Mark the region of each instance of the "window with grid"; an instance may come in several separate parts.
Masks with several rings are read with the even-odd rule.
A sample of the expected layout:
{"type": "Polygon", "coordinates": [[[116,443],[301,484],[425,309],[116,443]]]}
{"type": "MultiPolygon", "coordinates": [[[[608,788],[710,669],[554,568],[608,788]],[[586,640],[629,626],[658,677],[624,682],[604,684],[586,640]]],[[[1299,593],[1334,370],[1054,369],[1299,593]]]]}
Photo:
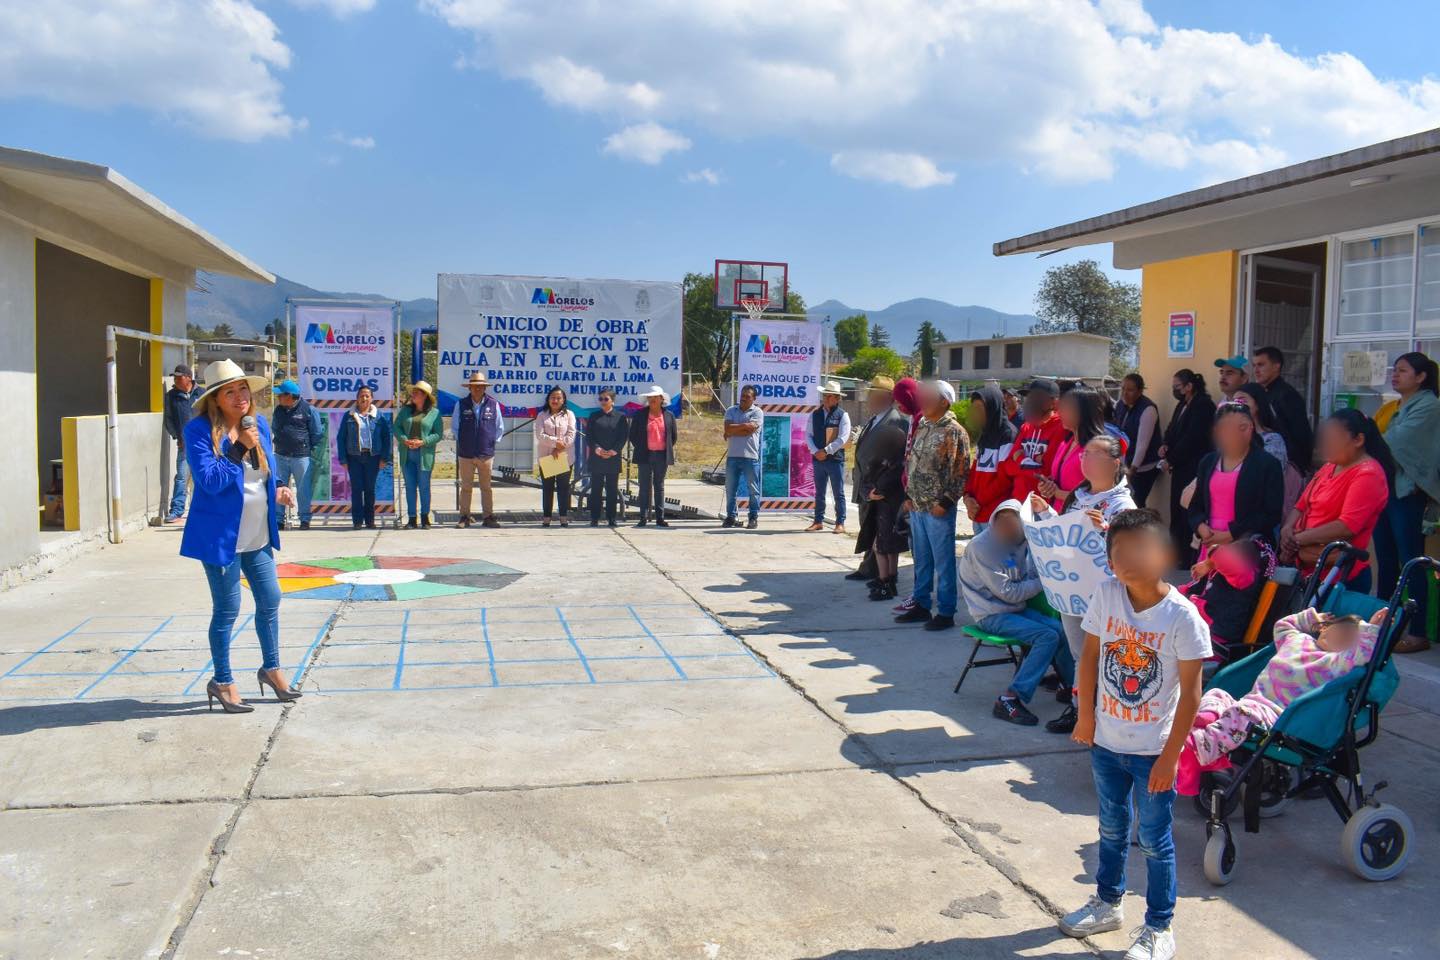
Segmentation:
{"type": "Polygon", "coordinates": [[[972,347],[973,359],[973,368],[977,370],[989,369],[990,365],[990,347],[986,345],[972,347]]]}
{"type": "Polygon", "coordinates": [[[1344,242],[1341,255],[1340,298],[1336,333],[1340,336],[1354,336],[1372,333],[1408,333],[1412,327],[1415,259],[1415,233],[1409,233],[1344,242]]]}
{"type": "Polygon", "coordinates": [[[1004,345],[1004,366],[1008,369],[1017,369],[1023,366],[1023,343],[1010,343],[1004,345]]]}

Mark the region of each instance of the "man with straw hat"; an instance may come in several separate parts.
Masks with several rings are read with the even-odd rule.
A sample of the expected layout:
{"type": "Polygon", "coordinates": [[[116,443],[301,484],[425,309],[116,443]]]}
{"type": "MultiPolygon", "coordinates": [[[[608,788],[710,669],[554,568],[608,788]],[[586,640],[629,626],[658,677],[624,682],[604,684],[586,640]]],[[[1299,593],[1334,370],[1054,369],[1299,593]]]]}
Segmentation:
{"type": "Polygon", "coordinates": [[[452,420],[452,428],[456,443],[457,465],[460,485],[459,502],[459,527],[469,527],[474,523],[471,514],[472,491],[477,477],[480,485],[482,508],[482,525],[489,528],[500,527],[493,512],[492,467],[497,443],[505,433],[501,403],[487,392],[489,382],[483,372],[475,370],[466,383],[469,393],[456,404],[452,420]]]}
{"type": "MultiPolygon", "coordinates": [[[[300,530],[309,530],[312,517],[312,493],[311,468],[313,451],[325,440],[326,431],[319,412],[301,397],[299,387],[295,380],[287,379],[274,389],[277,402],[271,420],[276,458],[275,471],[277,484],[286,485],[293,478],[297,495],[300,530]]],[[[289,523],[283,515],[279,523],[280,529],[286,529],[289,523]]]]}
{"type": "Polygon", "coordinates": [[[841,405],[843,393],[838,382],[831,379],[820,388],[821,407],[812,413],[806,438],[806,445],[812,457],[815,492],[815,506],[814,519],[807,532],[822,531],[826,504],[826,486],[833,492],[835,517],[834,534],[845,534],[846,502],[844,492],[845,447],[849,443],[851,426],[849,415],[841,405]]]}

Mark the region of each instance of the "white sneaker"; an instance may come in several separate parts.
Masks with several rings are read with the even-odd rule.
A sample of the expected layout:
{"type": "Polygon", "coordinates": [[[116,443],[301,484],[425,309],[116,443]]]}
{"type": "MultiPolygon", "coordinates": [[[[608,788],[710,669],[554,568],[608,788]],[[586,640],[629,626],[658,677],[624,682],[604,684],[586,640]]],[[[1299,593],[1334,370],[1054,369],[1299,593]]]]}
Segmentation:
{"type": "Polygon", "coordinates": [[[1175,938],[1171,928],[1158,929],[1145,925],[1134,930],[1135,941],[1125,955],[1125,960],[1172,960],[1176,954],[1175,938]]]}
{"type": "Polygon", "coordinates": [[[1065,916],[1058,921],[1059,929],[1068,936],[1079,938],[1119,929],[1123,924],[1123,910],[1121,904],[1110,904],[1096,895],[1092,895],[1083,907],[1065,916]]]}

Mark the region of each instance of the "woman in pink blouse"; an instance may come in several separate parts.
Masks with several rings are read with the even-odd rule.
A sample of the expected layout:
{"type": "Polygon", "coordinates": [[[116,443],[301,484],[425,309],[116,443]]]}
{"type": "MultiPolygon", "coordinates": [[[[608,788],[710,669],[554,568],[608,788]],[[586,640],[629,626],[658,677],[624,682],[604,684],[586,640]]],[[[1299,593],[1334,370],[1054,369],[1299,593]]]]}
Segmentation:
{"type": "Polygon", "coordinates": [[[1057,512],[1063,512],[1068,496],[1085,481],[1081,465],[1081,453],[1091,440],[1105,432],[1104,408],[1099,393],[1081,384],[1062,394],[1057,407],[1060,420],[1067,433],[1054,458],[1052,475],[1039,477],[1037,489],[1041,496],[1050,501],[1057,512]]]}
{"type": "Polygon", "coordinates": [[[559,494],[559,517],[561,527],[569,525],[570,484],[574,458],[573,451],[577,433],[576,417],[567,407],[567,394],[561,387],[555,386],[548,392],[544,409],[536,417],[534,427],[534,453],[537,465],[541,459],[563,455],[568,467],[562,472],[542,477],[542,493],[543,527],[551,526],[555,494],[559,494]]]}

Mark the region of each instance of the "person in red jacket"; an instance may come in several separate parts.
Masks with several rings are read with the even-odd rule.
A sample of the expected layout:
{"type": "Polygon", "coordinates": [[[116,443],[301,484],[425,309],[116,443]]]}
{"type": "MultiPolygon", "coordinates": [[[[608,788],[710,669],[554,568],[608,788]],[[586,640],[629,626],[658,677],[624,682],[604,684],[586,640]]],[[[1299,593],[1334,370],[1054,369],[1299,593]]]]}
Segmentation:
{"type": "Polygon", "coordinates": [[[1005,472],[1012,482],[1010,496],[1024,503],[1037,489],[1037,480],[1043,476],[1053,476],[1054,459],[1061,444],[1068,434],[1057,412],[1059,387],[1053,380],[1035,379],[1028,386],[1024,394],[1023,408],[1025,419],[1008,459],[1004,463],[1005,472]]]}
{"type": "Polygon", "coordinates": [[[987,527],[995,507],[1011,497],[1013,480],[1004,470],[1004,463],[1010,456],[1018,432],[1016,426],[1006,417],[1003,396],[998,385],[987,385],[970,394],[968,419],[977,436],[976,455],[971,465],[965,486],[964,507],[977,535],[987,527]]]}

